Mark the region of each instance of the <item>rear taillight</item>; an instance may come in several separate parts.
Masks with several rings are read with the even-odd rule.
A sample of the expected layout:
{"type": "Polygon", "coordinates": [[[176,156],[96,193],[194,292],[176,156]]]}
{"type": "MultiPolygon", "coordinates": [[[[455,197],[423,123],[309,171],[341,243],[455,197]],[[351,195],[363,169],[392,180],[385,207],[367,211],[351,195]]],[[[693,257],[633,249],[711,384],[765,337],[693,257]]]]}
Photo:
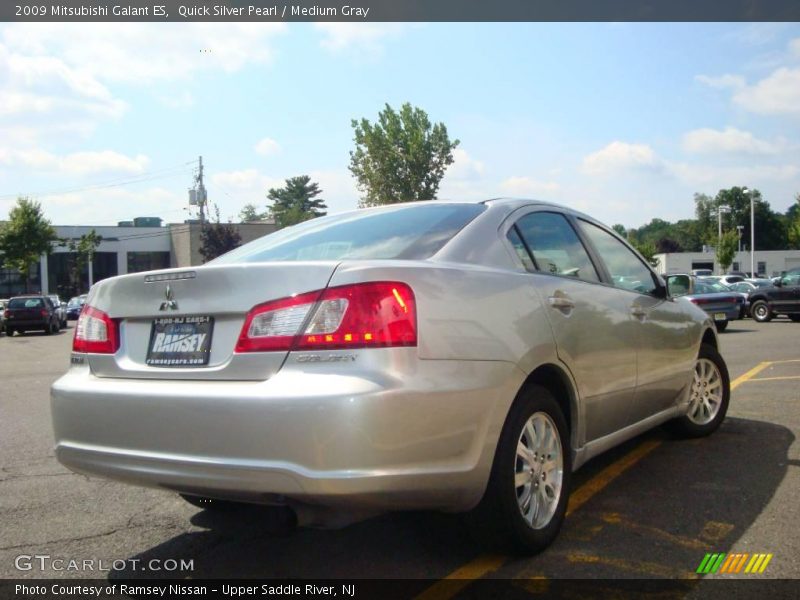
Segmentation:
{"type": "Polygon", "coordinates": [[[42,309],[40,312],[41,316],[43,317],[47,317],[49,316],[49,312],[45,309],[42,309]]]}
{"type": "Polygon", "coordinates": [[[330,288],[270,302],[254,307],[247,316],[236,346],[236,353],[278,350],[305,350],[416,346],[416,307],[413,292],[407,284],[395,282],[370,282],[330,288]]]}
{"type": "Polygon", "coordinates": [[[84,305],[79,317],[75,330],[73,342],[73,351],[83,353],[112,354],[118,350],[119,346],[118,324],[105,313],[91,306],[84,305]]]}

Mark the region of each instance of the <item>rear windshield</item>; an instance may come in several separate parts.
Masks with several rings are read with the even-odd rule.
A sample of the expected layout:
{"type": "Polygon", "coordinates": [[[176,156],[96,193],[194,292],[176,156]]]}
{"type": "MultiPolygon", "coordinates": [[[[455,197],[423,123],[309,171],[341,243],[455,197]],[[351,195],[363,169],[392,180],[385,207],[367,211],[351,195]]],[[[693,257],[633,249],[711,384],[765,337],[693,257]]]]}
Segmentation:
{"type": "Polygon", "coordinates": [[[481,204],[421,204],[376,210],[370,209],[319,218],[273,233],[234,250],[213,261],[214,264],[274,261],[304,261],[358,259],[425,259],[436,253],[462,228],[486,208],[481,204]]]}
{"type": "Polygon", "coordinates": [[[44,306],[44,302],[42,298],[15,298],[10,300],[8,308],[12,309],[27,308],[40,308],[44,306]]]}

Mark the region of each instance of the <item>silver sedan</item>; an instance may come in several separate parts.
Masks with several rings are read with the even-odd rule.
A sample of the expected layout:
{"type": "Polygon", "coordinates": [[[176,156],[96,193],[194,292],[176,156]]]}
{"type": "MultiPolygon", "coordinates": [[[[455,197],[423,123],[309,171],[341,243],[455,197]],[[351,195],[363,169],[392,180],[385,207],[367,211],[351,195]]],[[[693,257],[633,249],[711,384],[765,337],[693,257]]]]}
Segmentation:
{"type": "Polygon", "coordinates": [[[394,509],[432,509],[467,512],[474,531],[500,546],[524,552],[540,551],[554,539],[565,516],[572,472],[594,456],[653,427],[665,424],[681,435],[695,437],[712,433],[724,419],[729,399],[729,379],[711,319],[695,305],[670,299],[663,281],[623,239],[592,218],[560,206],[526,200],[492,200],[474,203],[433,201],[388,206],[315,219],[251,242],[203,266],[124,275],[94,285],[76,327],[70,370],[51,387],[57,459],[75,471],[178,492],[200,507],[230,506],[229,501],[277,505],[298,515],[301,523],[327,523],[342,516],[394,509]]]}

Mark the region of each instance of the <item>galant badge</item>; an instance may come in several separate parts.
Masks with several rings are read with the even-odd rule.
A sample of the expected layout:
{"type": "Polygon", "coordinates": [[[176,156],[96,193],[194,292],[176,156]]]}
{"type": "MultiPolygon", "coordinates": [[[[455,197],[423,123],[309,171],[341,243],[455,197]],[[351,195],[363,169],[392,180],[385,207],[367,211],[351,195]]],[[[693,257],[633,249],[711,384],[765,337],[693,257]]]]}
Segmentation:
{"type": "Polygon", "coordinates": [[[161,311],[172,310],[178,310],[178,303],[174,298],[173,293],[169,284],[166,286],[165,293],[166,301],[161,303],[159,310],[161,311]]]}

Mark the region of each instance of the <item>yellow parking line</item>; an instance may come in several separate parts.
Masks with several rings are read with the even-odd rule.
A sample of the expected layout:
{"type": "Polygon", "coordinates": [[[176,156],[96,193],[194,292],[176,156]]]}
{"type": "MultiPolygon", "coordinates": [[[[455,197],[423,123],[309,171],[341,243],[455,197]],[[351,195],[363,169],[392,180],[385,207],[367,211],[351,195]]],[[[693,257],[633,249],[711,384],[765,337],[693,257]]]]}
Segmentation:
{"type": "MultiPolygon", "coordinates": [[[[470,584],[472,580],[480,578],[500,568],[510,557],[496,556],[480,556],[452,572],[443,579],[435,583],[417,596],[415,600],[447,600],[453,597],[470,584]]],[[[571,496],[566,514],[569,515],[580,507],[625,471],[631,467],[661,444],[662,440],[648,440],[617,461],[609,465],[588,481],[579,487],[571,496]]]]}
{"type": "Polygon", "coordinates": [[[701,550],[709,549],[709,544],[698,539],[688,537],[674,534],[659,528],[640,524],[629,519],[618,513],[605,513],[600,517],[604,522],[610,524],[638,533],[646,535],[677,545],[692,549],[701,550]]]}
{"type": "Polygon", "coordinates": [[[800,376],[777,376],[779,377],[774,377],[760,378],[750,379],[749,382],[777,381],[782,380],[796,380],[800,379],[800,376]]]}
{"type": "Polygon", "coordinates": [[[753,377],[762,371],[773,363],[772,361],[766,361],[760,363],[756,366],[737,378],[731,382],[730,386],[731,390],[733,390],[740,385],[753,377]]]}
{"type": "Polygon", "coordinates": [[[655,563],[640,561],[634,561],[581,553],[570,553],[565,556],[570,563],[599,564],[634,573],[645,574],[657,577],[684,579],[696,579],[699,577],[695,573],[687,571],[678,570],[655,563]]]}

